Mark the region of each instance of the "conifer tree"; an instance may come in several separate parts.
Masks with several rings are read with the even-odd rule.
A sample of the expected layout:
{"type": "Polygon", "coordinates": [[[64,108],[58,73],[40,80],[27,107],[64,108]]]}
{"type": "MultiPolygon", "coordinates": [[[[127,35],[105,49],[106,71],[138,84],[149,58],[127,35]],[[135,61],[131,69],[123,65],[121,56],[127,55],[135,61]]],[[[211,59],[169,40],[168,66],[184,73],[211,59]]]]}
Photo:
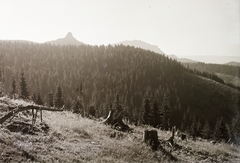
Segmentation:
{"type": "Polygon", "coordinates": [[[200,120],[198,120],[197,125],[196,132],[196,136],[199,136],[200,138],[202,129],[202,125],[200,121],[200,120]]]}
{"type": "Polygon", "coordinates": [[[60,86],[58,86],[57,89],[55,96],[55,100],[54,101],[55,107],[60,108],[64,105],[63,97],[62,90],[60,86]]]}
{"type": "Polygon", "coordinates": [[[190,134],[194,137],[196,137],[197,131],[197,125],[195,116],[194,115],[192,122],[192,123],[190,127],[190,134]]]}
{"type": "Polygon", "coordinates": [[[148,96],[145,96],[143,99],[142,107],[141,110],[140,119],[143,124],[149,125],[151,120],[150,114],[151,108],[150,100],[148,96]]]}
{"type": "Polygon", "coordinates": [[[38,93],[37,98],[36,104],[41,105],[43,105],[44,104],[42,99],[40,93],[38,93]]]}
{"type": "Polygon", "coordinates": [[[223,140],[227,141],[229,138],[229,132],[225,122],[224,121],[222,117],[218,120],[217,120],[214,131],[213,136],[215,140],[220,141],[218,140],[223,140]]]}
{"type": "Polygon", "coordinates": [[[48,101],[49,99],[48,103],[50,107],[53,107],[54,105],[54,99],[53,92],[52,91],[48,93],[48,101]]]}
{"type": "Polygon", "coordinates": [[[114,100],[113,109],[117,111],[121,111],[122,110],[122,106],[120,100],[120,95],[121,94],[117,93],[115,99],[114,100]]]}
{"type": "Polygon", "coordinates": [[[114,98],[113,109],[113,113],[114,111],[113,118],[114,120],[121,119],[123,114],[123,110],[120,100],[120,95],[121,94],[117,93],[115,99],[114,98]]]}
{"type": "Polygon", "coordinates": [[[160,114],[159,103],[157,98],[155,98],[152,105],[153,116],[152,120],[152,124],[150,124],[154,127],[157,127],[160,123],[160,114]]]}
{"type": "Polygon", "coordinates": [[[211,138],[211,130],[208,122],[206,119],[204,126],[202,130],[202,136],[204,139],[208,139],[211,138]]]}
{"type": "Polygon", "coordinates": [[[161,122],[161,128],[165,130],[169,130],[171,126],[170,122],[171,116],[171,112],[170,108],[169,99],[167,95],[168,94],[164,94],[163,102],[161,110],[162,117],[161,122]]]}
{"type": "Polygon", "coordinates": [[[17,93],[16,86],[16,82],[14,78],[12,78],[12,86],[11,95],[13,95],[13,96],[17,93]]]}
{"type": "Polygon", "coordinates": [[[240,112],[237,113],[235,118],[233,118],[231,125],[231,136],[234,142],[238,144],[240,144],[240,112]]]}
{"type": "Polygon", "coordinates": [[[32,101],[37,104],[37,95],[35,91],[32,96],[32,101]]]}
{"type": "Polygon", "coordinates": [[[28,99],[29,97],[29,93],[27,87],[27,85],[24,72],[23,73],[23,69],[20,76],[19,85],[20,97],[24,99],[28,99]]]}

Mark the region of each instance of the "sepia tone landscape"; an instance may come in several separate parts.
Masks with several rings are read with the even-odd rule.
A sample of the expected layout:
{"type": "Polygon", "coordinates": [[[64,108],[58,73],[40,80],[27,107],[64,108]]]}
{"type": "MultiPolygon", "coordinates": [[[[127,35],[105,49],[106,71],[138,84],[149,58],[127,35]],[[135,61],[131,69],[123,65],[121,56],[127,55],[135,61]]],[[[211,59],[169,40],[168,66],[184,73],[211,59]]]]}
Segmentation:
{"type": "Polygon", "coordinates": [[[32,162],[159,162],[165,161],[194,162],[217,162],[225,161],[236,162],[240,161],[239,147],[240,125],[239,102],[240,92],[239,83],[239,65],[223,64],[208,64],[197,62],[178,62],[175,58],[146,49],[152,46],[148,44],[142,48],[126,45],[90,46],[76,40],[70,32],[64,38],[40,44],[26,41],[0,41],[1,53],[1,116],[0,120],[1,124],[1,162],[32,162]],[[158,148],[153,151],[144,141],[144,131],[157,131],[158,148]],[[173,143],[169,140],[174,136],[173,143]]]}
{"type": "Polygon", "coordinates": [[[97,162],[127,163],[154,162],[240,162],[240,71],[239,8],[239,1],[235,0],[191,1],[186,0],[180,1],[117,1],[113,2],[108,0],[98,1],[51,0],[47,1],[8,1],[2,0],[0,4],[0,156],[0,162],[7,162],[11,163],[20,162],[97,162]]]}

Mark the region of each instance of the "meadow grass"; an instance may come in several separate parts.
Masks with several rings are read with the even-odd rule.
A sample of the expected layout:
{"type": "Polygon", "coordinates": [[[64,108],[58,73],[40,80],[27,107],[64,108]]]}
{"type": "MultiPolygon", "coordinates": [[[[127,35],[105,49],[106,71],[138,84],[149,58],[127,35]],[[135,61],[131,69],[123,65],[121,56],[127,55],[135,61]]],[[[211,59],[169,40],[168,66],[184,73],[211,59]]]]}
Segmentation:
{"type": "MultiPolygon", "coordinates": [[[[19,132],[11,132],[3,125],[0,126],[0,162],[95,162],[131,163],[150,162],[213,162],[240,162],[239,150],[238,146],[221,143],[214,145],[205,140],[197,140],[196,142],[189,140],[183,140],[175,136],[175,141],[176,145],[173,148],[169,146],[167,140],[171,137],[172,133],[169,131],[164,131],[156,129],[158,133],[161,149],[153,152],[143,141],[143,133],[145,129],[152,130],[153,128],[146,126],[139,127],[130,125],[130,127],[134,129],[132,132],[122,132],[112,129],[110,126],[102,124],[101,121],[85,118],[67,111],[61,112],[53,112],[43,111],[43,123],[49,126],[49,130],[42,130],[32,135],[19,132]]],[[[37,120],[36,127],[40,128],[41,125],[39,117],[37,120]]],[[[31,117],[24,117],[31,122],[31,117]]],[[[16,116],[13,121],[19,118],[16,116]]]]}

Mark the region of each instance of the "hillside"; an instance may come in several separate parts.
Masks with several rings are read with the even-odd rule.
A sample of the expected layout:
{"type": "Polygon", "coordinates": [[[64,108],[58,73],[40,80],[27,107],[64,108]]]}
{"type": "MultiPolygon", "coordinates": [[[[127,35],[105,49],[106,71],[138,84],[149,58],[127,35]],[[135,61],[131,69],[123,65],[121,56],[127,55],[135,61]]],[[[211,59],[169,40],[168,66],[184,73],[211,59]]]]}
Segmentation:
{"type": "Polygon", "coordinates": [[[239,66],[240,68],[240,63],[239,62],[235,62],[233,61],[231,62],[225,63],[225,65],[235,66],[239,66]]]}
{"type": "MultiPolygon", "coordinates": [[[[108,126],[101,124],[101,120],[93,120],[85,118],[67,111],[63,112],[53,112],[43,111],[43,123],[38,117],[33,130],[27,130],[30,132],[25,132],[24,127],[31,126],[31,115],[21,112],[10,121],[7,121],[0,125],[0,162],[112,162],[116,163],[125,162],[181,162],[240,162],[239,147],[223,143],[214,144],[202,139],[196,141],[186,140],[182,140],[175,135],[175,144],[173,148],[169,145],[167,140],[171,136],[171,132],[157,130],[161,148],[154,152],[147,145],[142,142],[144,130],[153,128],[147,127],[141,127],[131,126],[134,130],[130,133],[117,131],[108,126]]],[[[19,105],[23,103],[27,104],[27,102],[20,100],[11,100],[4,97],[0,99],[0,117],[6,113],[7,107],[11,104],[19,105]]]]}
{"type": "Polygon", "coordinates": [[[33,45],[22,43],[11,43],[2,41],[0,44],[1,54],[3,54],[4,64],[4,92],[10,95],[12,91],[13,78],[17,83],[18,94],[20,94],[19,87],[19,82],[20,74],[25,73],[26,81],[28,89],[31,95],[29,98],[33,98],[34,93],[40,94],[43,98],[45,104],[49,104],[49,93],[52,91],[55,97],[57,90],[57,86],[61,86],[64,101],[68,109],[73,108],[77,95],[76,89],[81,85],[83,97],[83,107],[81,111],[82,116],[88,115],[89,110],[89,106],[93,105],[96,109],[96,117],[106,117],[117,94],[120,93],[120,100],[124,110],[124,115],[131,123],[140,125],[142,123],[142,116],[144,105],[146,99],[150,101],[150,111],[155,100],[157,109],[159,113],[164,106],[170,109],[171,115],[170,123],[183,131],[190,132],[192,127],[198,124],[198,136],[200,136],[205,123],[208,122],[212,131],[220,119],[224,119],[224,124],[231,125],[234,118],[239,111],[239,102],[240,91],[219,83],[187,72],[185,68],[179,63],[163,55],[138,48],[120,45],[112,46],[88,46],[84,45],[76,46],[53,46],[49,44],[39,44],[33,45]]]}
{"type": "Polygon", "coordinates": [[[198,62],[200,63],[183,63],[184,66],[191,69],[195,69],[202,72],[213,73],[217,75],[219,77],[224,80],[225,83],[229,83],[236,86],[240,87],[240,68],[238,65],[237,67],[237,62],[231,62],[228,64],[210,64],[204,63],[198,62]],[[231,64],[232,63],[234,64],[231,64]]]}

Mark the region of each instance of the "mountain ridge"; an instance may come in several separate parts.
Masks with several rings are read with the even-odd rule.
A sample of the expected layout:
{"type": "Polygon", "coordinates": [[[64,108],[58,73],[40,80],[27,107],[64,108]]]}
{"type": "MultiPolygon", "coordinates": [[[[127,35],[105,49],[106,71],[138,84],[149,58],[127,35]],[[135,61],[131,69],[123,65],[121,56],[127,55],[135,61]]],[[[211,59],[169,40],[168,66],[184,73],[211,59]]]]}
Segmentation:
{"type": "Polygon", "coordinates": [[[173,54],[172,55],[168,55],[168,57],[169,57],[178,61],[178,62],[187,63],[197,63],[198,61],[193,60],[186,58],[180,58],[173,54]]]}
{"type": "MultiPolygon", "coordinates": [[[[240,62],[237,62],[240,58],[236,56],[218,56],[216,59],[216,56],[206,56],[200,57],[200,58],[196,56],[194,57],[184,57],[182,58],[172,54],[167,54],[162,51],[157,45],[152,45],[146,42],[139,40],[130,40],[132,41],[127,40],[126,41],[122,41],[117,43],[113,43],[112,45],[119,45],[121,44],[127,46],[133,46],[137,48],[141,48],[145,50],[149,50],[154,52],[156,53],[163,54],[182,63],[191,63],[204,62],[209,63],[224,64],[236,66],[240,66],[240,62]],[[209,62],[201,58],[207,58],[212,61],[209,62]],[[229,62],[224,62],[223,60],[227,61],[229,62]],[[228,58],[231,57],[231,59],[228,58]]],[[[63,38],[59,38],[55,40],[43,42],[44,43],[55,45],[61,45],[59,46],[68,45],[73,45],[77,46],[82,45],[89,45],[76,39],[71,32],[68,32],[66,36],[63,38]]],[[[37,42],[25,40],[2,40],[0,41],[19,42],[24,42],[37,44],[37,42]]]]}
{"type": "Polygon", "coordinates": [[[123,41],[113,44],[114,45],[122,45],[120,44],[127,46],[133,46],[137,48],[141,48],[145,50],[149,50],[154,52],[157,53],[162,54],[166,54],[156,45],[152,45],[143,41],[139,40],[125,40],[127,41],[123,41]]]}
{"type": "Polygon", "coordinates": [[[224,64],[226,65],[235,66],[239,66],[240,68],[240,62],[232,61],[224,64]]]}

